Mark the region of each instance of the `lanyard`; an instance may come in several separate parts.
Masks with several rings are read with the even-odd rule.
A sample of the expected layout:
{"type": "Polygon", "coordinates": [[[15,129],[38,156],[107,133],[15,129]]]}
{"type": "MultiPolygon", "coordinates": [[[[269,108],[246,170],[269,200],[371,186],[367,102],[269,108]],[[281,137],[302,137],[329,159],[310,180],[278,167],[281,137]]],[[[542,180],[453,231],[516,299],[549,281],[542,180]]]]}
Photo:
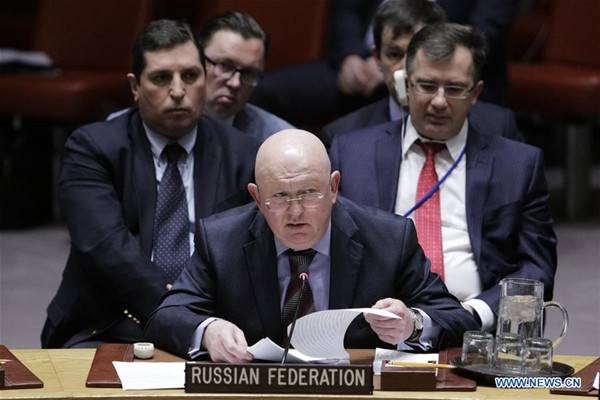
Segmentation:
{"type": "Polygon", "coordinates": [[[424,204],[439,188],[443,182],[444,182],[457,166],[464,154],[466,149],[466,144],[461,151],[459,156],[450,168],[442,178],[437,182],[435,186],[430,189],[413,207],[404,214],[405,217],[409,217],[412,213],[424,204]]]}

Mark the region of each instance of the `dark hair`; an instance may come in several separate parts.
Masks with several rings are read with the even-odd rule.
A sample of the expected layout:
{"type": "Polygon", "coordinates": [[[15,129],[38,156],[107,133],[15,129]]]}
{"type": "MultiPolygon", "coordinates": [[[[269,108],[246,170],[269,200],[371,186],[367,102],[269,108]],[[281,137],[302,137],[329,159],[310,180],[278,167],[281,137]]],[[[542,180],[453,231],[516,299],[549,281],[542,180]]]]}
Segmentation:
{"type": "Polygon", "coordinates": [[[482,33],[469,26],[461,25],[453,23],[436,23],[425,27],[418,31],[412,38],[408,46],[406,66],[408,75],[412,75],[415,56],[419,49],[423,49],[426,56],[430,59],[436,61],[440,61],[449,60],[454,53],[457,46],[465,46],[471,53],[473,61],[473,69],[472,74],[474,83],[478,82],[480,78],[482,69],[486,61],[488,46],[485,38],[482,33]]]}
{"type": "Polygon", "coordinates": [[[378,53],[381,48],[381,42],[384,29],[387,25],[391,28],[394,39],[405,34],[413,35],[419,25],[426,25],[446,21],[446,15],[443,9],[435,2],[428,0],[395,0],[383,3],[377,10],[373,18],[373,27],[374,43],[378,53]]]}
{"type": "Polygon", "coordinates": [[[204,54],[201,46],[195,38],[189,25],[185,22],[165,19],[152,21],[145,26],[138,34],[132,48],[132,70],[139,84],[141,75],[146,65],[145,52],[171,48],[177,45],[186,43],[191,40],[197,48],[200,56],[201,65],[205,68],[204,54]]]}
{"type": "Polygon", "coordinates": [[[249,15],[240,11],[228,11],[212,16],[199,27],[198,39],[205,48],[215,33],[222,30],[226,30],[238,33],[245,39],[257,38],[263,41],[264,51],[264,58],[266,59],[269,48],[269,37],[262,29],[258,23],[249,15]]]}

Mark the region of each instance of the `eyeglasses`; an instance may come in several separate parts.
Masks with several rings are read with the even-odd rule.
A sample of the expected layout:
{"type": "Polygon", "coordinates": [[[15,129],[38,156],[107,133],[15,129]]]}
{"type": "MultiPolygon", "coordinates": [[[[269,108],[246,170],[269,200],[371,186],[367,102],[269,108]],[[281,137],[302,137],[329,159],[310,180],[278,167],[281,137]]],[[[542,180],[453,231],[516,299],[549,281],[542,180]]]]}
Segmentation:
{"type": "Polygon", "coordinates": [[[317,192],[310,192],[301,194],[294,198],[287,196],[271,197],[266,199],[264,203],[269,211],[274,212],[279,212],[286,211],[290,206],[293,201],[297,201],[305,208],[314,208],[319,206],[320,200],[324,198],[324,194],[317,192]]]}
{"type": "Polygon", "coordinates": [[[240,74],[240,81],[244,84],[250,86],[257,86],[263,76],[262,72],[258,70],[251,68],[239,68],[232,63],[226,62],[215,61],[205,55],[205,59],[214,66],[214,74],[222,78],[231,79],[238,71],[240,74]]]}
{"type": "Polygon", "coordinates": [[[423,95],[434,96],[438,93],[440,89],[443,89],[443,93],[446,98],[453,99],[464,99],[469,96],[476,86],[476,83],[469,89],[463,86],[452,85],[442,86],[437,85],[439,84],[425,82],[421,82],[413,83],[410,79],[409,81],[410,85],[415,88],[416,93],[423,95]]]}

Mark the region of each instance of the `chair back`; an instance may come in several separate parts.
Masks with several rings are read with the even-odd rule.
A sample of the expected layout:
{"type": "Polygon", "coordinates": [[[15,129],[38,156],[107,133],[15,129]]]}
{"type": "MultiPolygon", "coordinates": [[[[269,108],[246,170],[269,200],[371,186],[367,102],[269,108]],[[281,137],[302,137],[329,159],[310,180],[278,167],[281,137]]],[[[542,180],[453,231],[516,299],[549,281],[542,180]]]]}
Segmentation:
{"type": "Polygon", "coordinates": [[[35,50],[45,51],[60,68],[105,69],[129,70],[131,62],[131,46],[137,34],[152,17],[152,0],[39,0],[37,19],[34,35],[33,46],[35,50]]]}
{"type": "Polygon", "coordinates": [[[544,59],[548,61],[575,64],[583,66],[600,67],[600,52],[597,44],[600,39],[600,0],[554,0],[553,11],[550,30],[544,52],[544,59]]]}

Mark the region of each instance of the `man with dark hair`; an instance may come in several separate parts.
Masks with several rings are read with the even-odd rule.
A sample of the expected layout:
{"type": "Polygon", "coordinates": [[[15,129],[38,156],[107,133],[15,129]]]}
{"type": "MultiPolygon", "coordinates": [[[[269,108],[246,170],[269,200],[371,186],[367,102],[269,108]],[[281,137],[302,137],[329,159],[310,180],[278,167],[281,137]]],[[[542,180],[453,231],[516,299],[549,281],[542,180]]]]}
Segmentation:
{"type": "Polygon", "coordinates": [[[215,15],[201,25],[198,37],[203,46],[208,64],[207,79],[207,95],[204,113],[219,119],[262,141],[275,132],[292,127],[288,122],[256,106],[249,104],[248,100],[254,89],[261,79],[269,44],[268,36],[251,16],[243,12],[233,11],[215,15]]]}
{"type": "Polygon", "coordinates": [[[189,260],[199,219],[229,208],[247,203],[250,199],[244,188],[253,177],[253,165],[259,142],[209,117],[201,117],[205,96],[205,68],[202,61],[202,51],[186,23],[168,20],[150,22],[138,35],[133,48],[133,72],[126,75],[137,106],[109,121],[86,125],[76,130],[66,143],[60,181],[60,202],[71,236],[72,247],[59,289],[47,309],[48,316],[42,334],[42,347],[94,347],[101,342],[132,342],[140,340],[146,320],[189,260]]]}
{"type": "Polygon", "coordinates": [[[438,23],[424,27],[413,36],[407,50],[408,118],[335,136],[330,153],[333,167],[352,179],[340,182],[340,193],[356,202],[414,218],[420,243],[431,262],[431,269],[442,276],[448,288],[480,322],[484,330],[494,330],[500,295],[499,280],[509,277],[535,279],[544,283],[546,301],[551,299],[556,268],[556,241],[549,209],[547,185],[544,176],[542,152],[537,148],[496,135],[486,135],[466,117],[484,87],[479,73],[485,60],[485,40],[473,28],[449,23],[438,23]]]}
{"type": "Polygon", "coordinates": [[[294,129],[281,131],[267,139],[258,151],[256,163],[256,182],[247,186],[256,204],[239,207],[201,221],[195,254],[189,267],[185,269],[148,323],[145,334],[156,346],[184,357],[194,357],[200,349],[207,350],[214,361],[243,362],[253,359],[246,347],[266,337],[282,345],[295,308],[293,304],[299,302],[301,315],[314,311],[359,307],[371,307],[388,311],[403,319],[396,319],[369,314],[358,318],[351,324],[345,337],[346,347],[362,348],[407,346],[426,350],[461,345],[463,331],[476,328],[476,322],[446,290],[439,277],[429,271],[426,259],[416,240],[414,225],[407,219],[374,209],[362,207],[338,196],[339,172],[333,171],[324,146],[313,133],[294,129]],[[295,286],[297,262],[303,262],[311,271],[303,293],[295,286]],[[302,300],[296,298],[301,292],[302,300]]]}
{"type": "MultiPolygon", "coordinates": [[[[391,0],[381,5],[373,19],[374,46],[370,50],[384,76],[384,80],[389,96],[346,115],[323,127],[320,137],[328,149],[335,135],[390,121],[398,120],[404,117],[406,113],[396,92],[394,75],[396,71],[405,69],[405,59],[407,48],[412,36],[420,29],[428,24],[446,21],[446,15],[443,9],[437,3],[426,0],[391,0]]],[[[522,136],[517,128],[514,113],[509,109],[479,100],[471,109],[469,115],[470,122],[480,130],[486,133],[500,135],[516,140],[523,141],[522,136]]]]}

